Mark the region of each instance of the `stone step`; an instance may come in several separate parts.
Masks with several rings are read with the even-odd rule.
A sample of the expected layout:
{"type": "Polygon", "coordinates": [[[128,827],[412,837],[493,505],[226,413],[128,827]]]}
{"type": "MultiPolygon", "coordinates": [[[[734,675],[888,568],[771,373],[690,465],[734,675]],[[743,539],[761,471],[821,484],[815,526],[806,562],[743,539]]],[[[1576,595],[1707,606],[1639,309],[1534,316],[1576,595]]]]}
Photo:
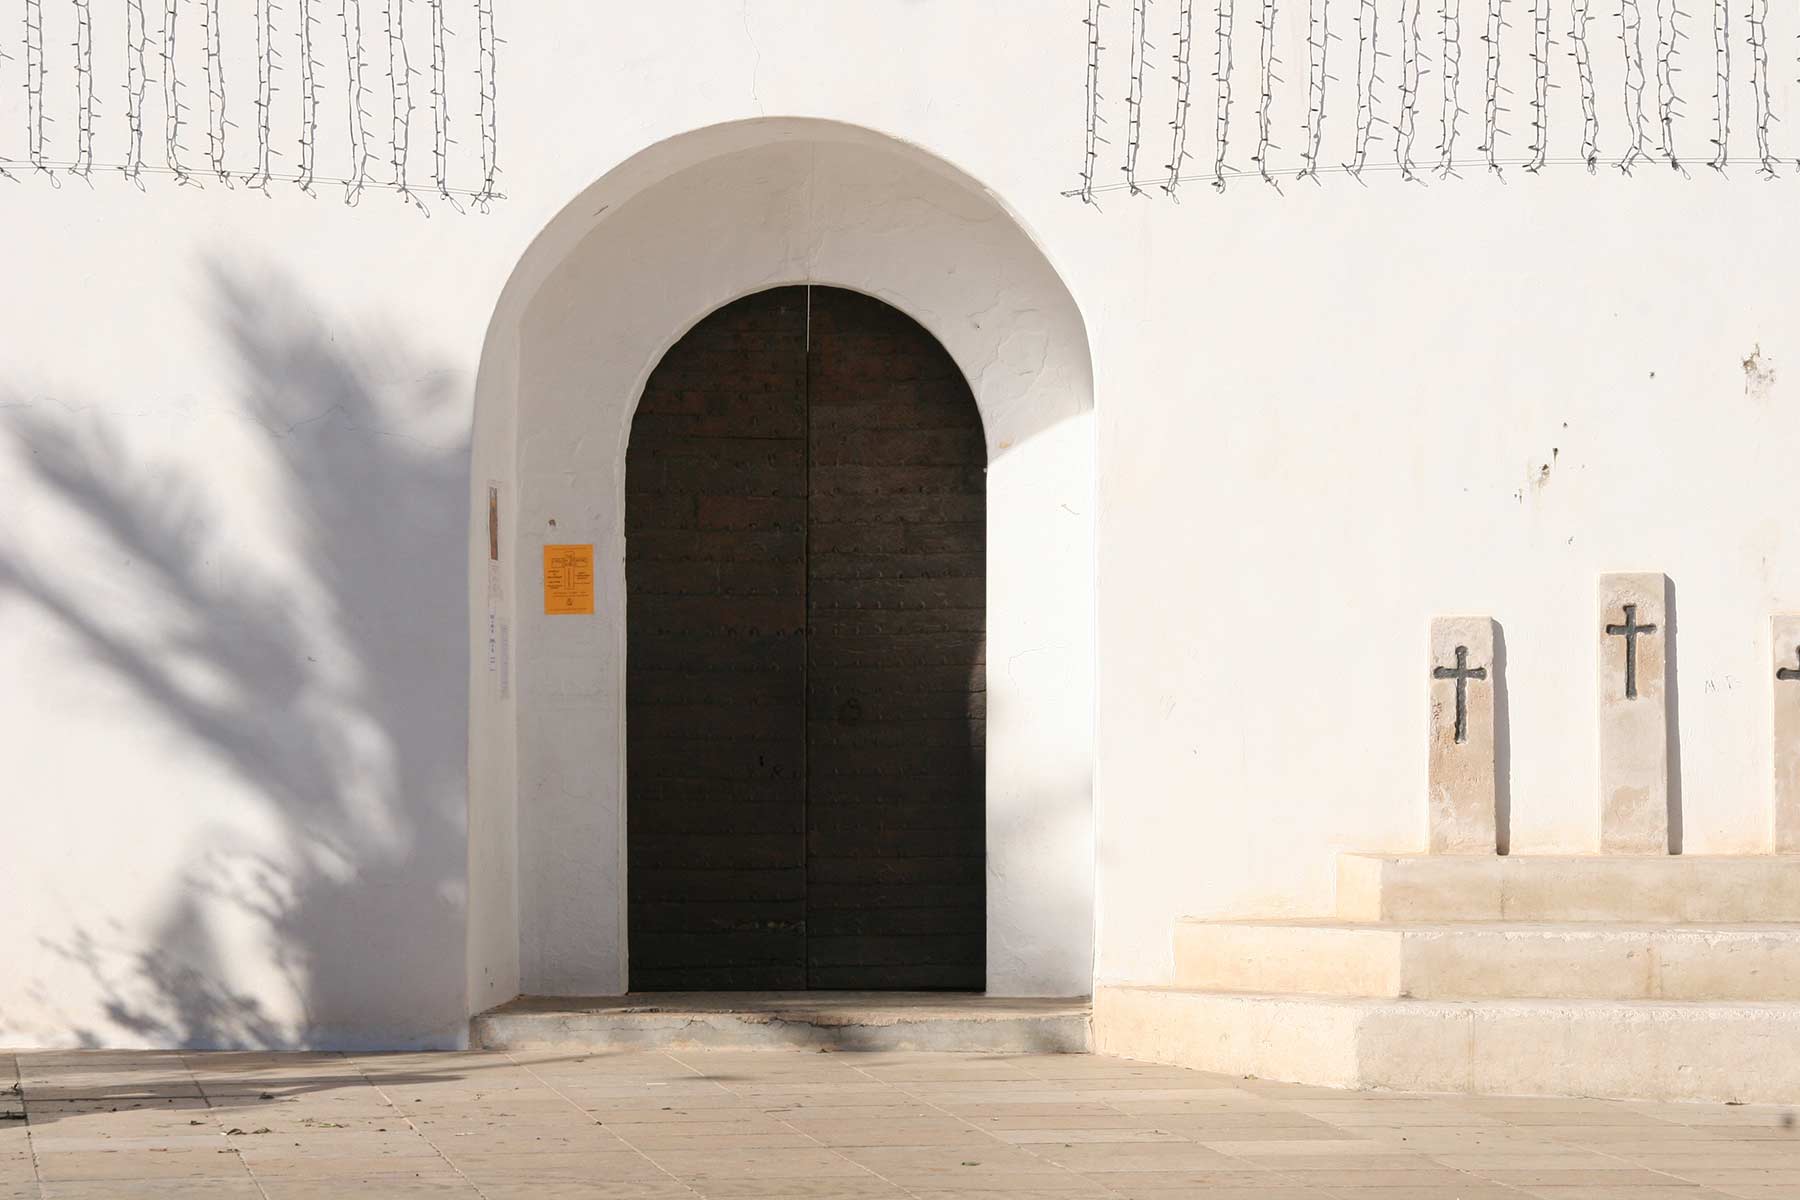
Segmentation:
{"type": "Polygon", "coordinates": [[[471,1047],[485,1050],[744,1049],[797,1049],[848,1051],[972,1051],[1006,1053],[1083,1053],[1091,1050],[1089,1001],[1085,998],[1047,999],[928,993],[803,992],[799,993],[649,993],[592,998],[522,997],[475,1016],[471,1022],[471,1047]]]}
{"type": "Polygon", "coordinates": [[[1800,1001],[1800,925],[1537,924],[1533,923],[1377,923],[1285,921],[1187,921],[1177,924],[1174,941],[1176,986],[1199,990],[1432,999],[1534,998],[1704,1001],[1800,1001]]]}
{"type": "Polygon", "coordinates": [[[1229,993],[1140,986],[1104,986],[1095,995],[1095,1043],[1101,1053],[1210,1071],[1325,1086],[1442,1092],[1720,1102],[1795,1103],[1800,1097],[1800,1004],[1569,1000],[1488,1000],[1472,1002],[1229,993]]]}
{"type": "Polygon", "coordinates": [[[1800,856],[1459,856],[1344,854],[1339,858],[1336,914],[1342,920],[1363,922],[1602,921],[1695,923],[1800,922],[1800,856]]]}

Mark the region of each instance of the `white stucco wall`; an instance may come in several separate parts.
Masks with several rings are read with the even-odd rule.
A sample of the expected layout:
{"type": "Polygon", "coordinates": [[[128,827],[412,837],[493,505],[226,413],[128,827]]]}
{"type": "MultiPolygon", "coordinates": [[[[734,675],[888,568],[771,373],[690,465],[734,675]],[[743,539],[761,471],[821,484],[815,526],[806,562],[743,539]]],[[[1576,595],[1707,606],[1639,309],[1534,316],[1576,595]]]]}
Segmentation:
{"type": "MultiPolygon", "coordinates": [[[[630,6],[535,0],[500,6],[503,201],[487,214],[419,213],[378,192],[360,202],[118,181],[0,186],[7,245],[0,311],[0,476],[13,514],[0,535],[1,834],[0,1043],[446,1045],[468,1012],[565,960],[521,959],[519,934],[561,898],[520,875],[533,827],[513,796],[530,740],[510,741],[520,686],[504,701],[469,630],[486,612],[467,498],[489,478],[512,485],[513,410],[491,403],[520,371],[523,307],[580,240],[552,226],[573,199],[637,154],[696,129],[772,116],[818,118],[876,130],[953,165],[992,192],[1036,242],[1079,308],[1092,353],[1099,472],[1095,524],[1098,977],[1153,981],[1166,971],[1169,922],[1185,912],[1311,912],[1329,901],[1333,851],[1422,847],[1425,622],[1434,612],[1491,612],[1505,631],[1513,850],[1591,849],[1597,809],[1590,630],[1596,573],[1663,569],[1675,580],[1683,842],[1688,851],[1757,851],[1768,844],[1767,612],[1800,607],[1794,475],[1783,461],[1795,432],[1794,181],[1570,168],[1404,186],[1393,177],[1188,190],[1181,204],[1106,192],[1100,212],[1063,198],[1082,156],[1081,5],[919,0],[837,5],[771,0],[630,6]]],[[[18,90],[0,86],[0,153],[18,156],[18,90]]],[[[1104,93],[1125,94],[1120,31],[1103,63],[1104,93]]],[[[525,559],[504,564],[523,637],[525,559]]],[[[1346,158],[1351,121],[1327,122],[1327,161],[1346,158]]],[[[1283,60],[1304,62],[1303,28],[1282,26],[1283,60]]],[[[1693,115],[1681,133],[1699,159],[1710,131],[1693,115]]],[[[1796,18],[1775,13],[1770,38],[1791,47],[1796,18]]],[[[1566,120],[1551,131],[1563,159],[1580,135],[1566,120]]],[[[605,931],[576,931],[603,969],[605,931]]],[[[1776,111],[1792,111],[1788,71],[1777,71],[1776,111]]],[[[649,159],[636,192],[675,168],[649,159]]],[[[1100,164],[1117,179],[1118,129],[1100,164]]],[[[1464,70],[1481,61],[1470,22],[1464,70]]]]}

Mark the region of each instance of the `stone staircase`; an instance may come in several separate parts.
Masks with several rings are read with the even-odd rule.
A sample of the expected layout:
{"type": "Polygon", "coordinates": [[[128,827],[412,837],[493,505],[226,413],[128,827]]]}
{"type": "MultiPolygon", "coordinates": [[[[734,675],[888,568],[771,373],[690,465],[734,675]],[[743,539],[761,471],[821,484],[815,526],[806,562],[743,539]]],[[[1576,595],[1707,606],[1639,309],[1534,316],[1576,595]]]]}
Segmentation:
{"type": "Polygon", "coordinates": [[[1657,1099],[1800,1103],[1800,857],[1499,857],[1345,855],[1340,859],[1336,915],[1318,920],[1187,920],[1174,935],[1175,982],[1169,987],[1102,986],[1095,997],[1095,1041],[1101,1052],[1216,1071],[1339,1087],[1657,1099]]]}

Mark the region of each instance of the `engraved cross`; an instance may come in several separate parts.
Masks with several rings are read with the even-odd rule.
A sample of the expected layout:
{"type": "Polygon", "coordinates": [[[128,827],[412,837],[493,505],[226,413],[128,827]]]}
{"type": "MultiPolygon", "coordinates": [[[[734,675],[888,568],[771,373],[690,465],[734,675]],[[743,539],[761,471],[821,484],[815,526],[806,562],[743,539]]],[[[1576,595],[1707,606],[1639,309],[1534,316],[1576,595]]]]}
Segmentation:
{"type": "Polygon", "coordinates": [[[1626,655],[1626,685],[1625,696],[1627,700],[1637,700],[1637,663],[1636,640],[1638,636],[1657,633],[1657,626],[1653,624],[1639,625],[1636,620],[1637,604],[1625,604],[1623,608],[1625,624],[1607,624],[1604,631],[1609,635],[1625,637],[1626,655]]]}
{"type": "Polygon", "coordinates": [[[1456,667],[1434,667],[1432,673],[1434,679],[1455,679],[1455,698],[1454,741],[1459,744],[1466,742],[1467,728],[1467,683],[1468,679],[1485,680],[1488,672],[1485,667],[1469,668],[1468,663],[1468,647],[1460,645],[1455,648],[1456,667]]]}

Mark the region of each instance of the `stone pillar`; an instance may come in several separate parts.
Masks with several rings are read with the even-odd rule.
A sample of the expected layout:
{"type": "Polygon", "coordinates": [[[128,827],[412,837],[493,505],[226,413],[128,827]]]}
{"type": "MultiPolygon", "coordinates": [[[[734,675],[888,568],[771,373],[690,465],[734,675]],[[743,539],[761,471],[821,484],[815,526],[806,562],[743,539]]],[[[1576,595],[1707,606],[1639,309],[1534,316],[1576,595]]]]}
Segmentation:
{"type": "Polygon", "coordinates": [[[1800,854],[1800,614],[1779,614],[1771,617],[1771,630],[1773,705],[1773,851],[1779,854],[1800,854]]]}
{"type": "Polygon", "coordinates": [[[1494,696],[1497,683],[1492,619],[1485,617],[1441,617],[1432,619],[1429,640],[1430,713],[1428,773],[1429,852],[1436,854],[1497,854],[1497,775],[1494,696]]]}
{"type": "Polygon", "coordinates": [[[1666,577],[1660,573],[1620,573],[1600,576],[1597,620],[1601,807],[1600,850],[1608,854],[1666,854],[1669,850],[1668,712],[1666,703],[1667,665],[1666,577]]]}

